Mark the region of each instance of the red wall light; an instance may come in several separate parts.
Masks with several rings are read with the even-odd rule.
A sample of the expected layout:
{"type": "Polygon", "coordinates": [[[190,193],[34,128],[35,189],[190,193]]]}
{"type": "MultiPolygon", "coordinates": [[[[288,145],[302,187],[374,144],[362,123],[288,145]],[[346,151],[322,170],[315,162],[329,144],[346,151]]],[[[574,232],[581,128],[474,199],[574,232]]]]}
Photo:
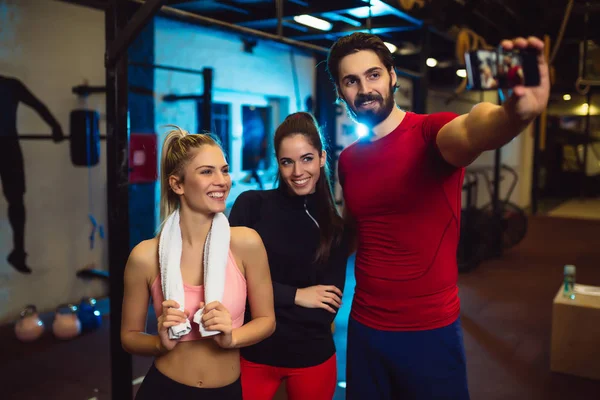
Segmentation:
{"type": "Polygon", "coordinates": [[[157,181],[157,134],[147,134],[131,133],[129,144],[129,182],[134,184],[137,183],[148,183],[157,181]]]}

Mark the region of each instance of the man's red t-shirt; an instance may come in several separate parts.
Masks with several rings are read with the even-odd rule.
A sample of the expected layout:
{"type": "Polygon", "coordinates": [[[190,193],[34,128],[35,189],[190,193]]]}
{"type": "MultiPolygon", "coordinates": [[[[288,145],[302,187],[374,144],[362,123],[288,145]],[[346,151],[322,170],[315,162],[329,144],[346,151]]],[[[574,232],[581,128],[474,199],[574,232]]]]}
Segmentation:
{"type": "Polygon", "coordinates": [[[402,122],[393,132],[375,141],[363,138],[344,149],[339,158],[339,175],[346,205],[357,223],[359,239],[355,267],[356,285],[351,317],[364,325],[381,330],[418,330],[433,329],[451,324],[459,315],[457,252],[460,228],[461,193],[465,169],[454,167],[444,161],[435,142],[439,129],[458,115],[446,112],[424,115],[407,112],[402,122]]]}

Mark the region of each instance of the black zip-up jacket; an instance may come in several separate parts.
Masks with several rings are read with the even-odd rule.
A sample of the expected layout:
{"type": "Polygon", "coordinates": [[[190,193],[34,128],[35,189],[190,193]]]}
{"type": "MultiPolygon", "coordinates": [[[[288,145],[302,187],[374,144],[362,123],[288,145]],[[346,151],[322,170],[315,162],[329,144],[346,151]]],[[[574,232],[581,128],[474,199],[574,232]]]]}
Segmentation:
{"type": "MultiPolygon", "coordinates": [[[[315,195],[301,196],[289,195],[284,188],[264,191],[250,190],[239,195],[230,213],[229,220],[231,226],[244,226],[256,230],[261,237],[266,249],[273,283],[276,320],[276,330],[270,337],[257,344],[241,349],[241,356],[252,362],[281,367],[300,368],[318,365],[331,357],[336,352],[331,329],[331,325],[336,315],[321,308],[306,308],[295,305],[296,290],[315,285],[333,285],[344,291],[348,253],[348,242],[344,235],[339,245],[333,245],[327,262],[323,264],[314,263],[315,256],[320,240],[320,232],[316,222],[317,218],[316,199],[315,195]]],[[[247,304],[245,318],[245,322],[251,320],[250,311],[247,304]]]]}

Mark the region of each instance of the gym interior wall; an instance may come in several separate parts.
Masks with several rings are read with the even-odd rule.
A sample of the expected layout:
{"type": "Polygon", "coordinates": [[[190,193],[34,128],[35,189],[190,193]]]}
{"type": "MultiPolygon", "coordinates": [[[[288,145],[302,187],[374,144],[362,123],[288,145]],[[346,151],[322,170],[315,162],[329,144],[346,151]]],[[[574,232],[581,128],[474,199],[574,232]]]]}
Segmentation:
{"type": "MultiPolygon", "coordinates": [[[[213,85],[212,90],[213,112],[212,131],[224,142],[224,147],[228,149],[232,179],[235,183],[226,203],[230,207],[241,192],[260,187],[255,179],[249,179],[252,171],[244,160],[244,154],[255,136],[260,136],[270,144],[276,126],[290,113],[308,110],[306,99],[315,98],[316,62],[313,54],[281,44],[260,39],[252,49],[244,45],[239,34],[211,29],[158,16],[154,18],[155,30],[155,63],[160,66],[174,66],[178,68],[201,71],[204,67],[213,69],[213,85]],[[253,132],[257,119],[260,124],[259,132],[253,132]]],[[[164,95],[188,96],[203,95],[203,75],[158,68],[154,72],[156,100],[156,129],[159,146],[162,140],[166,124],[175,124],[191,131],[200,131],[198,102],[191,98],[175,101],[164,101],[164,95]]],[[[274,182],[276,165],[270,161],[275,156],[270,152],[264,154],[257,166],[257,173],[265,190],[271,188],[274,182]]]]}
{"type": "Polygon", "coordinates": [[[99,297],[104,296],[109,288],[100,280],[82,281],[75,272],[89,264],[107,270],[107,245],[102,235],[106,220],[106,156],[105,141],[100,141],[97,164],[91,165],[74,165],[70,156],[70,140],[54,142],[51,134],[69,136],[73,127],[71,121],[71,111],[85,109],[97,116],[97,131],[105,135],[105,96],[90,96],[84,99],[73,94],[71,88],[86,81],[91,85],[105,85],[105,72],[103,59],[105,50],[104,11],[55,1],[47,2],[4,2],[0,22],[0,74],[6,84],[0,92],[3,116],[0,137],[7,154],[1,154],[2,182],[3,193],[0,197],[0,311],[0,323],[12,322],[26,304],[34,304],[39,310],[48,311],[65,302],[77,300],[84,296],[99,297]],[[7,259],[20,246],[27,258],[14,256],[11,263],[7,259]],[[27,140],[27,137],[45,138],[41,140],[27,140]],[[97,223],[95,230],[90,216],[97,223]]]}
{"type": "MultiPolygon", "coordinates": [[[[315,59],[311,53],[285,45],[259,40],[252,49],[246,48],[238,34],[220,31],[155,16],[146,26],[128,50],[128,62],[148,65],[129,67],[129,85],[146,89],[149,94],[129,92],[130,133],[156,134],[159,146],[156,150],[157,163],[160,155],[160,145],[167,124],[175,124],[191,131],[200,131],[200,108],[196,100],[166,101],[166,95],[201,95],[204,91],[202,74],[193,74],[158,68],[165,65],[192,70],[213,69],[213,103],[223,111],[213,117],[211,127],[226,143],[235,184],[229,199],[230,206],[240,192],[258,187],[256,181],[246,179],[252,171],[244,164],[244,151],[250,141],[250,125],[245,114],[256,117],[254,111],[261,111],[267,143],[275,128],[289,113],[310,108],[307,100],[315,97],[315,59]]],[[[70,145],[68,139],[55,144],[51,139],[52,129],[36,111],[22,102],[17,109],[17,132],[22,136],[18,143],[23,152],[25,184],[24,207],[26,214],[24,245],[30,275],[17,272],[3,256],[0,260],[0,276],[3,281],[0,322],[12,322],[26,304],[34,304],[41,311],[50,311],[59,304],[85,296],[102,297],[109,291],[103,280],[82,280],[75,275],[77,271],[89,265],[101,271],[108,271],[107,240],[100,235],[106,227],[106,141],[100,141],[98,164],[74,166],[70,159],[70,145]],[[34,136],[48,136],[48,140],[26,140],[34,136]],[[90,237],[94,236],[93,249],[90,237]]],[[[82,84],[102,88],[105,84],[104,53],[104,13],[100,10],[53,0],[38,6],[33,2],[9,3],[3,24],[1,74],[16,79],[28,88],[46,107],[67,137],[71,133],[71,111],[85,109],[97,115],[99,135],[106,135],[105,94],[101,91],[80,97],[71,89],[82,84]],[[51,29],[56,22],[62,29],[51,29]]],[[[130,220],[130,247],[151,236],[158,225],[158,186],[156,180],[130,186],[130,220]]],[[[10,255],[13,245],[13,234],[7,198],[0,197],[0,231],[2,254],[10,255]]],[[[264,188],[270,188],[274,182],[273,164],[264,160],[258,167],[264,188]]]]}

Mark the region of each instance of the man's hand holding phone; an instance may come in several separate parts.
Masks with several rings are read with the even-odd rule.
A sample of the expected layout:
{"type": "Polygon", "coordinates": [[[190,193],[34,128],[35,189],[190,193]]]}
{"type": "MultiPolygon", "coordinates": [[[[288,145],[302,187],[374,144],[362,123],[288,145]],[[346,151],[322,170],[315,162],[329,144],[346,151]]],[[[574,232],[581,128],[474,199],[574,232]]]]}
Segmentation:
{"type": "MultiPolygon", "coordinates": [[[[513,40],[505,40],[501,42],[502,49],[506,51],[510,51],[515,49],[535,55],[535,64],[537,67],[536,71],[539,75],[539,84],[530,86],[528,85],[519,84],[512,87],[512,96],[508,99],[507,106],[522,120],[531,120],[541,113],[547,106],[550,90],[549,68],[544,53],[544,42],[535,37],[524,38],[520,37],[513,40]]],[[[527,69],[524,68],[525,80],[527,80],[527,69]]]]}
{"type": "Polygon", "coordinates": [[[547,105],[550,89],[549,69],[544,54],[544,43],[539,38],[533,37],[526,38],[520,37],[510,40],[503,40],[497,50],[480,50],[468,52],[465,57],[468,77],[468,89],[473,90],[512,90],[512,94],[505,104],[507,110],[521,121],[528,121],[540,114],[547,105]]]}

